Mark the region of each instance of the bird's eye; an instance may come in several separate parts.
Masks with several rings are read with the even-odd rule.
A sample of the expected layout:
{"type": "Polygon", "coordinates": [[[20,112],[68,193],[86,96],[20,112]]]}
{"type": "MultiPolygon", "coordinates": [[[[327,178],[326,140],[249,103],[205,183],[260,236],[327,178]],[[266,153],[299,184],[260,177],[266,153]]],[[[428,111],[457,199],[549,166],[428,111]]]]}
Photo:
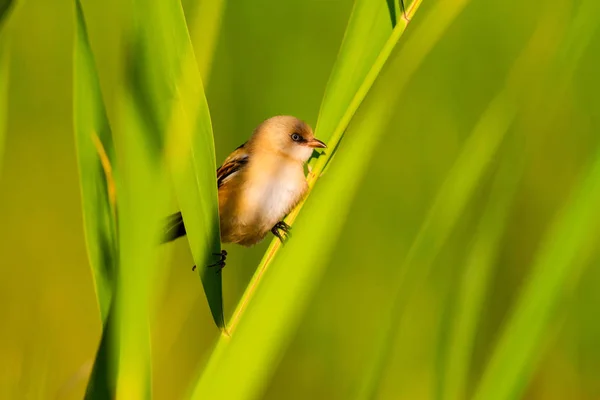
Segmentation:
{"type": "Polygon", "coordinates": [[[301,141],[302,137],[297,133],[293,133],[291,136],[292,140],[297,142],[301,141]]]}

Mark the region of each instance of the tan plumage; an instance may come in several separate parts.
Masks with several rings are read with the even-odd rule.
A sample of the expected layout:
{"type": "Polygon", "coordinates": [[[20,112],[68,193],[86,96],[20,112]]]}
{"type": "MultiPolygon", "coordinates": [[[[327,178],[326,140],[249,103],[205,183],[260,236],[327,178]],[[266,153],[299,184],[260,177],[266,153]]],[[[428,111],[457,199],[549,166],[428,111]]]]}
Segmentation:
{"type": "MultiPolygon", "coordinates": [[[[265,121],[256,128],[249,140],[231,153],[217,171],[221,237],[222,243],[235,243],[246,246],[251,246],[261,241],[270,231],[282,239],[281,231],[287,232],[288,227],[281,221],[306,194],[307,184],[304,172],[304,164],[310,157],[314,149],[326,147],[324,143],[315,138],[311,126],[293,116],[276,116],[265,121]]],[[[167,240],[172,240],[186,233],[180,213],[178,213],[171,217],[167,232],[167,240]]]]}

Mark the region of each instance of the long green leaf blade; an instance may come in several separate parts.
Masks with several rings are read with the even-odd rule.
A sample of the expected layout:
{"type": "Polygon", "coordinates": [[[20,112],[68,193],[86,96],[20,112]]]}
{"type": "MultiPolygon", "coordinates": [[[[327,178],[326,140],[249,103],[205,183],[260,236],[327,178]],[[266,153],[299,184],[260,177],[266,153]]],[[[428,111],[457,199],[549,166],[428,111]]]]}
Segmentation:
{"type": "Polygon", "coordinates": [[[123,162],[119,164],[121,172],[117,181],[117,201],[119,212],[119,248],[120,252],[119,273],[115,298],[115,318],[117,323],[110,333],[116,336],[116,347],[111,350],[115,359],[114,369],[117,373],[116,388],[116,398],[133,399],[145,399],[151,397],[151,367],[149,319],[153,289],[157,289],[155,279],[159,250],[156,244],[159,240],[168,197],[165,184],[162,151],[162,138],[150,129],[147,118],[148,110],[138,91],[134,87],[120,96],[120,149],[123,162]]]}
{"type": "Polygon", "coordinates": [[[115,151],[112,133],[103,101],[94,59],[89,42],[84,15],[80,1],[76,0],[75,5],[76,28],[74,37],[73,72],[74,129],[80,180],[85,238],[103,329],[101,339],[85,394],[85,399],[99,399],[111,397],[116,387],[116,377],[114,365],[114,354],[118,347],[114,330],[115,324],[113,300],[118,272],[119,255],[118,250],[115,173],[115,151]]]}
{"type": "Polygon", "coordinates": [[[214,262],[212,253],[220,253],[220,238],[214,145],[209,111],[200,74],[180,2],[175,0],[161,2],[139,2],[136,12],[146,39],[142,45],[142,52],[153,64],[146,66],[147,72],[142,79],[148,97],[157,116],[156,127],[166,132],[167,138],[168,160],[172,175],[175,191],[186,228],[187,236],[204,288],[213,319],[220,328],[224,327],[222,292],[222,278],[218,269],[205,267],[214,262]]]}
{"type": "Polygon", "coordinates": [[[115,160],[113,139],[101,93],[96,69],[87,34],[81,3],[76,0],[76,24],[73,60],[74,64],[74,126],[81,187],[84,228],[86,243],[102,322],[106,320],[112,296],[117,259],[115,192],[113,170],[115,160]]]}
{"type": "Polygon", "coordinates": [[[174,185],[185,224],[188,238],[196,264],[200,274],[213,318],[219,328],[224,328],[224,321],[222,299],[222,279],[219,269],[207,267],[211,264],[211,254],[220,253],[220,231],[218,215],[217,190],[215,170],[214,146],[209,111],[199,74],[193,55],[188,53],[184,60],[181,79],[178,85],[180,95],[175,102],[168,132],[171,136],[172,144],[169,157],[174,185]]]}
{"type": "Polygon", "coordinates": [[[337,59],[330,76],[321,105],[315,131],[315,135],[326,142],[336,129],[353,99],[392,33],[393,27],[391,21],[390,10],[385,1],[357,0],[354,5],[337,59]]]}

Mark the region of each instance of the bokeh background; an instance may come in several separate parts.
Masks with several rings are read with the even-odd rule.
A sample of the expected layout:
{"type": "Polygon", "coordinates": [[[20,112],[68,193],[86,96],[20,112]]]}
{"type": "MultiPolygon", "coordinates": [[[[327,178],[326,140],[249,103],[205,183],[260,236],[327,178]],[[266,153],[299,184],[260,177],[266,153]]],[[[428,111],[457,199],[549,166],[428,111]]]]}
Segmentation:
{"type": "MultiPolygon", "coordinates": [[[[472,390],[488,360],[500,328],[525,282],[545,233],[600,147],[600,32],[593,33],[567,79],[551,73],[548,55],[560,50],[581,1],[509,2],[498,0],[471,0],[426,58],[405,89],[398,104],[377,105],[394,108],[394,116],[370,164],[318,289],[311,296],[310,305],[263,395],[268,399],[347,399],[355,392],[385,322],[397,272],[443,181],[487,105],[504,87],[516,61],[525,57],[531,75],[518,77],[525,86],[518,105],[522,115],[511,127],[503,154],[511,154],[521,175],[499,245],[475,343],[470,380],[472,390]]],[[[26,0],[11,17],[9,35],[11,69],[7,134],[0,184],[0,399],[81,398],[102,330],[84,243],[72,117],[72,56],[74,4],[67,0],[26,0]]],[[[293,114],[315,126],[320,104],[352,8],[352,0],[230,1],[225,8],[206,91],[213,123],[218,164],[248,137],[255,125],[275,114],[293,114]]],[[[491,184],[499,162],[492,160],[490,170],[422,285],[413,294],[390,349],[391,359],[377,396],[383,399],[436,399],[440,375],[439,360],[468,250],[477,236],[478,218],[490,200],[491,184]]],[[[544,336],[532,381],[525,382],[524,399],[600,399],[600,255],[595,245],[579,274],[570,275],[544,336]]],[[[158,400],[183,397],[218,337],[184,239],[167,248],[172,255],[163,292],[158,296],[152,322],[154,395],[158,400]]],[[[84,0],[83,4],[109,117],[113,117],[121,57],[121,35],[129,7],[119,0],[84,0]]],[[[232,311],[267,246],[267,241],[251,249],[224,246],[231,254],[223,276],[226,313],[232,311]]],[[[443,0],[425,0],[397,50],[436,4],[443,0]]],[[[402,70],[394,52],[381,79],[393,80],[402,70]]],[[[184,0],[186,11],[198,6],[196,0],[184,0]]]]}

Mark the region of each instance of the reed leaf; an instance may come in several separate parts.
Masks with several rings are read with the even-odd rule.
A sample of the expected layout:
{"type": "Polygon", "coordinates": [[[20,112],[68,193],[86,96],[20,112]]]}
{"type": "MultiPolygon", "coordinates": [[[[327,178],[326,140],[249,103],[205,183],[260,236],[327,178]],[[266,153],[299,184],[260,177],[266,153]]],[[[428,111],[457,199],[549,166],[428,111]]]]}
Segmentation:
{"type": "Polygon", "coordinates": [[[74,128],[81,187],[84,230],[88,255],[96,290],[96,295],[102,321],[106,321],[113,291],[118,258],[116,224],[116,196],[114,180],[115,150],[110,126],[103,101],[94,60],[88,38],[86,26],[80,1],[76,0],[76,24],[73,60],[74,75],[73,79],[74,99],[74,128]]]}
{"type": "Polygon", "coordinates": [[[114,392],[116,383],[116,375],[114,366],[115,336],[113,329],[116,321],[110,311],[115,309],[112,303],[117,281],[119,261],[116,192],[116,157],[112,133],[103,101],[94,60],[88,37],[86,25],[81,3],[77,0],[75,4],[75,14],[76,24],[73,53],[73,112],[75,139],[80,179],[84,228],[88,256],[94,280],[97,301],[103,328],[101,339],[85,394],[85,399],[98,399],[111,397],[114,392]]]}
{"type": "Polygon", "coordinates": [[[159,253],[156,244],[161,236],[168,195],[162,156],[161,137],[157,137],[148,127],[148,110],[140,98],[141,94],[133,89],[120,95],[119,143],[120,147],[120,177],[117,181],[117,201],[119,212],[119,233],[120,265],[115,298],[115,316],[116,324],[112,332],[116,337],[117,346],[111,350],[116,357],[114,367],[117,373],[116,388],[116,398],[142,399],[151,397],[151,369],[149,320],[150,316],[150,301],[154,290],[158,289],[154,279],[159,253]]]}
{"type": "Polygon", "coordinates": [[[216,165],[211,121],[200,74],[180,2],[176,0],[161,2],[140,2],[137,14],[145,39],[140,49],[140,56],[147,59],[140,83],[156,118],[154,128],[166,131],[167,160],[170,168],[176,196],[183,218],[193,257],[198,269],[213,318],[218,327],[224,328],[222,293],[222,278],[217,267],[208,269],[207,265],[214,263],[214,253],[221,252],[216,179],[216,165]]]}

